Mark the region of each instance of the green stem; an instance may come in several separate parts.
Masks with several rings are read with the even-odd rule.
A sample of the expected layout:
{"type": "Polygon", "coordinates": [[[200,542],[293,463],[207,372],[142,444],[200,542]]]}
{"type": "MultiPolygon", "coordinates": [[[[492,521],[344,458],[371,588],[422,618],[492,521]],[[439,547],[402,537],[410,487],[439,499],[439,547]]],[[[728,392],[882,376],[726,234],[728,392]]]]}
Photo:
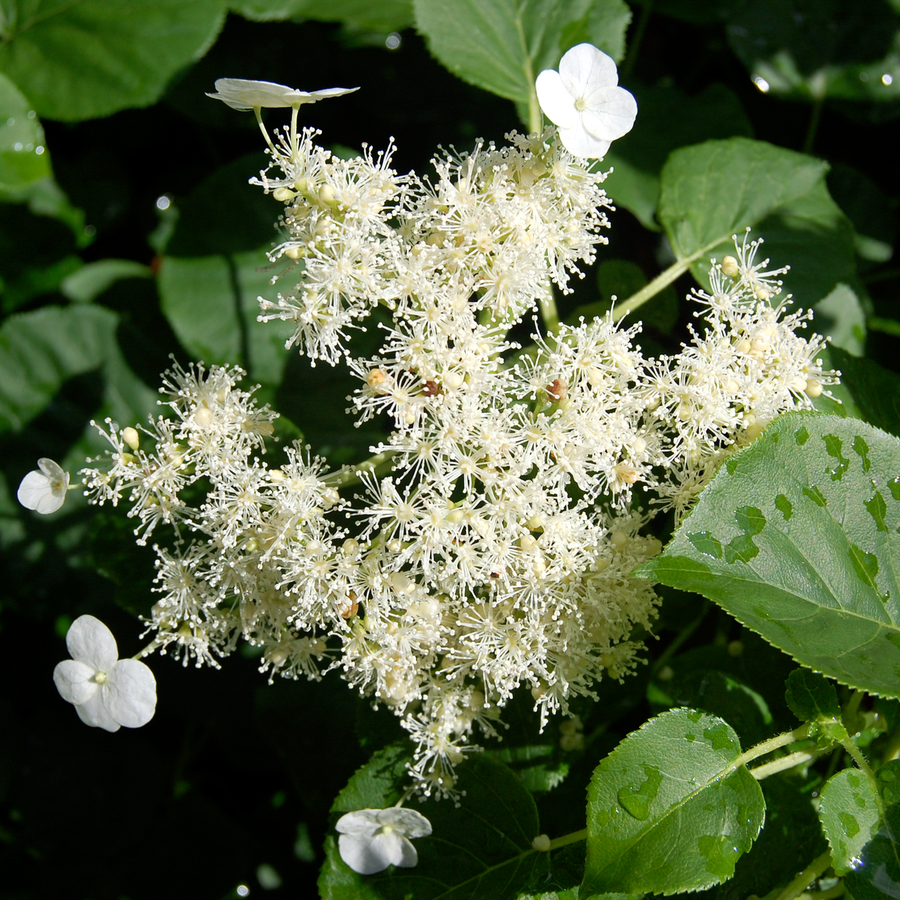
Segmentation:
{"type": "Polygon", "coordinates": [[[862,753],[852,740],[848,737],[840,742],[841,746],[851,757],[859,769],[863,772],[870,783],[880,815],[883,819],[885,812],[878,787],[878,783],[872,770],[862,753]]]}
{"type": "Polygon", "coordinates": [[[560,326],[559,316],[552,287],[548,282],[544,295],[539,298],[540,312],[545,325],[546,330],[551,334],[557,334],[560,326]]]}
{"type": "Polygon", "coordinates": [[[386,450],[375,454],[359,464],[346,465],[322,478],[322,482],[332,487],[339,489],[351,485],[361,483],[361,476],[370,472],[379,477],[388,473],[392,467],[392,460],[397,452],[393,450],[386,450]]]}
{"type": "Polygon", "coordinates": [[[886,749],[882,757],[882,764],[890,761],[900,756],[900,727],[898,727],[891,735],[886,749]]]}
{"type": "Polygon", "coordinates": [[[528,105],[529,121],[529,133],[536,134],[542,133],[543,129],[543,119],[537,96],[535,90],[532,88],[529,95],[528,105]]]}
{"type": "Polygon", "coordinates": [[[587,829],[582,829],[551,841],[550,847],[550,851],[587,839],[587,829]]]}
{"type": "Polygon", "coordinates": [[[831,865],[831,851],[827,851],[811,863],[780,892],[776,895],[775,900],[793,900],[805,891],[809,884],[823,874],[831,865]]]}
{"type": "Polygon", "coordinates": [[[847,721],[854,719],[857,715],[858,709],[862,700],[865,695],[865,691],[856,690],[843,708],[842,713],[844,720],[847,721]]]}
{"type": "Polygon", "coordinates": [[[618,321],[641,306],[689,270],[693,263],[707,254],[714,248],[728,239],[727,235],[713,241],[689,256],[673,264],[623,303],[617,304],[613,312],[613,318],[618,321]]]}
{"type": "Polygon", "coordinates": [[[753,768],[749,770],[751,775],[758,781],[777,773],[811,762],[818,758],[822,754],[808,751],[798,751],[780,758],[753,768]]]}
{"type": "Polygon", "coordinates": [[[820,120],[824,97],[816,97],[813,104],[810,120],[802,151],[807,154],[811,153],[820,120]]]}

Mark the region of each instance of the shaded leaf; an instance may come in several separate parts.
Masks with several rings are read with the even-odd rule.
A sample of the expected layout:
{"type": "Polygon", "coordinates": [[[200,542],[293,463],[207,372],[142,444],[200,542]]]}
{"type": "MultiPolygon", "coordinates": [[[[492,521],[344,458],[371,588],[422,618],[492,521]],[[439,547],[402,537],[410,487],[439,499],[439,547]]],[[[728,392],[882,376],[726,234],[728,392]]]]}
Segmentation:
{"type": "Polygon", "coordinates": [[[637,570],[644,575],[685,590],[694,590],[720,604],[735,617],[804,664],[852,686],[888,696],[900,696],[900,591],[896,579],[900,554],[900,441],[859,421],[811,413],[789,413],[776,420],[755,443],[726,462],[661,556],[637,570]],[[744,548],[742,553],[725,553],[727,547],[744,548]]]}
{"type": "Polygon", "coordinates": [[[900,437],[900,375],[882,367],[873,360],[854,357],[839,348],[830,348],[832,364],[842,372],[841,385],[848,390],[860,412],[868,423],[900,437]]]}
{"type": "Polygon", "coordinates": [[[585,895],[606,891],[673,893],[710,887],[731,877],[739,856],[749,850],[763,823],[765,807],[761,788],[744,766],[733,767],[742,752],[736,734],[725,721],[692,709],[675,709],[657,716],[626,738],[595,770],[588,792],[588,855],[582,891],[585,895]]]}
{"type": "Polygon", "coordinates": [[[11,429],[17,431],[46,408],[64,382],[77,375],[96,370],[104,372],[106,386],[105,403],[107,413],[119,421],[141,420],[145,411],[155,407],[156,394],[140,382],[128,368],[117,345],[115,335],[118,317],[108,310],[90,306],[65,308],[48,307],[32,312],[11,316],[0,329],[0,432],[11,429]]]}
{"type": "Polygon", "coordinates": [[[900,897],[900,806],[894,805],[886,808],[884,821],[872,840],[863,848],[857,865],[844,876],[844,883],[855,900],[881,900],[900,897]]]}
{"type": "Polygon", "coordinates": [[[866,335],[865,314],[859,299],[853,289],[842,283],[836,285],[832,291],[814,306],[815,320],[815,327],[818,332],[829,337],[831,347],[837,347],[857,357],[863,356],[866,335]]]}
{"type": "Polygon", "coordinates": [[[884,83],[881,76],[900,67],[900,13],[883,0],[870,0],[866,4],[845,3],[840,0],[757,0],[741,7],[728,22],[727,32],[730,45],[754,77],[763,77],[772,93],[805,99],[836,98],[885,102],[900,99],[900,81],[884,83]]]}
{"type": "Polygon", "coordinates": [[[191,259],[165,256],[160,269],[159,286],[163,311],[180,341],[195,357],[209,364],[227,365],[239,362],[247,368],[252,378],[275,385],[280,382],[287,354],[284,344],[294,331],[290,324],[277,320],[265,324],[257,322],[259,311],[257,296],[272,292],[265,254],[260,250],[254,253],[241,253],[230,256],[208,256],[191,259]]]}
{"type": "Polygon", "coordinates": [[[840,718],[841,710],[835,687],[822,676],[807,669],[800,668],[794,671],[789,676],[786,687],[786,700],[791,710],[801,722],[817,722],[832,721],[840,718]]]}
{"type": "Polygon", "coordinates": [[[376,3],[366,0],[241,0],[231,4],[231,8],[240,15],[255,21],[272,21],[290,19],[306,19],[329,22],[340,22],[349,27],[386,33],[403,30],[413,24],[412,0],[380,0],[376,3]]]}
{"type": "MultiPolygon", "coordinates": [[[[460,805],[432,799],[412,806],[428,818],[432,825],[432,836],[415,840],[419,861],[414,869],[395,868],[383,874],[362,876],[352,872],[340,858],[333,836],[326,841],[326,860],[319,878],[320,895],[326,900],[355,900],[359,898],[383,898],[393,900],[413,896],[418,900],[440,897],[444,900],[515,898],[539,869],[546,866],[546,857],[533,851],[530,843],[539,833],[537,813],[530,795],[507,768],[476,755],[459,768],[457,787],[461,792],[460,805]]],[[[336,800],[331,812],[335,817],[355,809],[388,807],[399,799],[406,776],[404,751],[396,746],[377,753],[354,776],[336,800]]]]}

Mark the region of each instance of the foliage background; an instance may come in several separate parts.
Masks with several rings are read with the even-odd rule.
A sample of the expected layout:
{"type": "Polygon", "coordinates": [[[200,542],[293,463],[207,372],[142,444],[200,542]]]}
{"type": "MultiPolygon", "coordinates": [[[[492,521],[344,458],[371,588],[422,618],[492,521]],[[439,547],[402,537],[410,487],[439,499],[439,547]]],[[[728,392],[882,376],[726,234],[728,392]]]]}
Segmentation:
{"type": "MultiPolygon", "coordinates": [[[[330,147],[382,146],[397,139],[396,168],[426,171],[437,145],[469,148],[477,137],[498,141],[521,122],[515,104],[456,78],[434,59],[414,25],[429,3],[295,0],[193,0],[189,2],[92,0],[71,4],[1,0],[0,10],[0,280],[0,534],[3,578],[0,601],[0,897],[144,898],[158,895],[232,897],[239,885],[270,896],[310,896],[321,864],[332,801],[360,764],[400,735],[391,715],[374,713],[339,682],[266,684],[251,655],[237,654],[219,671],[186,671],[164,658],[153,661],[161,702],[150,727],[111,735],[84,727],[58,697],[50,677],[71,619],[88,612],[106,621],[129,656],[140,648],[138,616],[152,604],[152,555],[133,546],[124,516],[71,503],[61,515],[42,520],[17,508],[14,488],[40,455],[72,462],[98,446],[84,426],[111,413],[125,424],[145,416],[169,358],[242,363],[272,403],[336,464],[364,457],[378,431],[349,428],[343,402],[351,387],[344,373],[286,357],[270,330],[253,322],[278,205],[245,183],[262,166],[261,138],[251,117],[204,97],[219,76],[265,79],[307,89],[361,85],[360,92],[303,110],[330,147]],[[24,135],[49,151],[23,159],[19,89],[45,130],[24,135]],[[66,25],[48,37],[41,29],[40,21],[66,25]]],[[[639,98],[636,130],[613,148],[608,190],[619,205],[601,262],[560,310],[630,294],[672,260],[655,215],[659,173],[672,149],[740,135],[816,156],[829,164],[828,189],[840,208],[844,260],[823,233],[823,258],[804,263],[848,286],[823,309],[845,370],[868,388],[853,397],[868,419],[897,434],[900,318],[894,250],[900,178],[897,158],[900,4],[872,0],[851,4],[794,0],[661,0],[632,6],[598,0],[564,37],[569,46],[606,13],[627,27],[620,80],[639,98]]],[[[539,739],[527,702],[511,711],[512,728],[496,753],[537,794],[542,829],[552,836],[584,827],[584,790],[594,766],[621,738],[662,708],[685,701],[725,716],[746,745],[795,724],[782,696],[793,662],[698,597],[668,590],[649,665],[623,685],[601,685],[601,703],[583,709],[585,747],[562,751],[557,724],[539,739]],[[733,701],[736,683],[766,699],[769,721],[733,701]]],[[[688,274],[646,308],[645,348],[677,347],[691,314],[678,300],[694,282],[688,274]]],[[[783,814],[781,827],[795,835],[793,849],[769,848],[783,870],[807,862],[822,840],[817,824],[783,814]]],[[[790,795],[777,809],[790,809],[792,785],[778,781],[765,791],[790,795]]]]}

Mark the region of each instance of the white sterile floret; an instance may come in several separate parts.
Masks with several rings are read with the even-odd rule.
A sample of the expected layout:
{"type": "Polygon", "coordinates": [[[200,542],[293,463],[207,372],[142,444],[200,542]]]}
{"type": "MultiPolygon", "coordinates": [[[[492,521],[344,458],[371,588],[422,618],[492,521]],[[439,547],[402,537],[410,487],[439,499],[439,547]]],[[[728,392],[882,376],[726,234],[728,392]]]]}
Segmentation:
{"type": "Polygon", "coordinates": [[[427,836],[433,832],[429,820],[414,810],[397,807],[385,809],[363,809],[346,814],[336,823],[336,829],[339,833],[339,851],[342,859],[355,872],[367,875],[382,871],[391,865],[406,867],[416,866],[418,859],[417,851],[409,839],[427,836]]]}
{"type": "Polygon", "coordinates": [[[18,502],[25,507],[41,514],[50,514],[60,509],[65,501],[69,483],[69,475],[54,461],[48,458],[42,458],[38,460],[39,470],[30,471],[20,483],[17,493],[18,502]]]}
{"type": "Polygon", "coordinates": [[[233,109],[246,110],[264,108],[297,108],[302,105],[316,102],[320,100],[343,95],[357,90],[360,88],[328,88],[310,92],[296,90],[285,85],[264,81],[227,78],[222,78],[215,81],[216,93],[206,93],[209,97],[221,100],[233,109]]]}
{"type": "Polygon", "coordinates": [[[62,698],[75,705],[78,715],[87,725],[115,732],[122,726],[135,729],[148,723],[154,714],[157,700],[155,678],[147,665],[134,659],[119,659],[115,639],[106,625],[90,615],[84,615],[76,619],[67,633],[67,646],[72,658],[58,664],[53,673],[54,682],[62,698]]]}
{"type": "Polygon", "coordinates": [[[575,156],[591,158],[603,158],[612,142],[631,130],[637,113],[637,104],[632,94],[618,85],[616,64],[610,56],[588,43],[582,43],[572,48],[562,57],[558,71],[548,69],[541,72],[536,81],[536,91],[542,111],[558,128],[563,145],[575,156]]]}

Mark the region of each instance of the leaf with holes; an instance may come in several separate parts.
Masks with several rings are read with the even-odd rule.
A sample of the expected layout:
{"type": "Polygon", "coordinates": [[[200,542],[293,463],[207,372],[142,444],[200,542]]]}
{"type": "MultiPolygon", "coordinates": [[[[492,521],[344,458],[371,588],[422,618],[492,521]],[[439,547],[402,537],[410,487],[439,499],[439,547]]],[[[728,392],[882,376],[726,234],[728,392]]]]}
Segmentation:
{"type": "Polygon", "coordinates": [[[682,708],[662,713],[625,738],[594,771],[588,791],[587,863],[581,891],[587,896],[606,891],[672,893],[704,889],[729,879],[740,856],[749,850],[762,825],[766,806],[758,783],[744,766],[737,763],[742,751],[736,734],[726,722],[703,712],[682,708]]]}
{"type": "Polygon", "coordinates": [[[750,446],[727,461],[660,557],[640,568],[639,573],[669,585],[703,594],[803,664],[845,683],[879,695],[900,697],[900,441],[859,421],[814,413],[790,413],[779,418],[750,446]]]}

